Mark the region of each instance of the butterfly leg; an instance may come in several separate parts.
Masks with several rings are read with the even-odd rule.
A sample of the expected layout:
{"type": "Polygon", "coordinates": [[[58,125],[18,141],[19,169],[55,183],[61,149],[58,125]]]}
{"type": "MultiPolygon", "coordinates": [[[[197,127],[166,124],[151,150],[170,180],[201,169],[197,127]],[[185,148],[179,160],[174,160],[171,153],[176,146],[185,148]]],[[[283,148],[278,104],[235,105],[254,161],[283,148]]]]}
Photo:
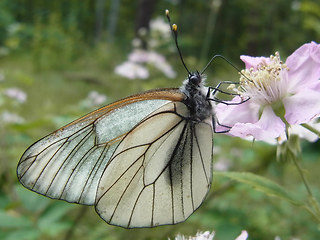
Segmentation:
{"type": "Polygon", "coordinates": [[[225,125],[220,123],[218,119],[217,120],[215,116],[212,117],[213,129],[214,133],[228,133],[232,127],[225,125]],[[227,128],[227,130],[217,131],[216,128],[217,124],[218,125],[222,127],[227,128]]]}
{"type": "Polygon", "coordinates": [[[225,81],[221,81],[223,82],[219,82],[219,84],[215,87],[208,87],[207,98],[207,100],[215,101],[215,102],[224,104],[229,105],[238,105],[243,103],[249,100],[250,98],[243,99],[240,94],[236,93],[232,93],[221,90],[220,87],[224,84],[239,84],[239,82],[225,81]],[[216,93],[219,93],[217,92],[231,96],[239,96],[241,99],[241,101],[237,102],[231,102],[222,100],[216,97],[215,96],[216,93]],[[212,96],[214,97],[209,97],[212,96]]]}

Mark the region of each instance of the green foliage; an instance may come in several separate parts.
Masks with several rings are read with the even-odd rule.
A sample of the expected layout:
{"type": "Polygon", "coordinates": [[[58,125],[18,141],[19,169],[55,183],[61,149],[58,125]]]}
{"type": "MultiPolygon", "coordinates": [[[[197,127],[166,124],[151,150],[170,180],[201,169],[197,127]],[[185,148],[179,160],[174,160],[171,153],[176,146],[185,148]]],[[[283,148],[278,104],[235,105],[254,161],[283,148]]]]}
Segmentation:
{"type": "Polygon", "coordinates": [[[215,172],[214,175],[216,176],[220,176],[227,177],[234,180],[247,184],[251,186],[255,189],[264,193],[270,196],[277,197],[287,201],[293,204],[298,206],[302,206],[304,204],[298,199],[296,199],[296,197],[291,195],[288,191],[278,184],[268,179],[252,173],[246,172],[215,172]]]}
{"type": "MultiPolygon", "coordinates": [[[[8,200],[6,205],[1,206],[0,213],[0,227],[2,234],[2,239],[42,239],[48,237],[53,237],[58,236],[62,232],[70,228],[71,224],[65,217],[73,206],[56,201],[57,202],[51,202],[48,198],[40,197],[33,193],[24,189],[19,185],[15,185],[13,190],[16,195],[17,193],[17,200],[11,204],[8,200]]],[[[2,193],[1,198],[7,198],[2,193]]]]}
{"type": "Polygon", "coordinates": [[[13,14],[6,6],[5,2],[1,0],[0,5],[0,45],[2,45],[6,39],[7,35],[7,27],[14,23],[14,18],[13,14]]]}
{"type": "Polygon", "coordinates": [[[81,48],[81,33],[73,26],[66,30],[65,31],[62,27],[61,15],[58,13],[51,13],[47,24],[42,24],[41,19],[37,20],[34,26],[34,34],[32,44],[33,60],[34,66],[37,70],[40,69],[61,68],[65,67],[68,63],[75,59],[79,48],[81,48]]]}
{"type": "Polygon", "coordinates": [[[303,27],[311,32],[313,32],[314,33],[316,37],[315,39],[319,39],[320,35],[320,6],[318,2],[316,1],[304,1],[301,3],[301,7],[300,10],[303,15],[303,27]]]}

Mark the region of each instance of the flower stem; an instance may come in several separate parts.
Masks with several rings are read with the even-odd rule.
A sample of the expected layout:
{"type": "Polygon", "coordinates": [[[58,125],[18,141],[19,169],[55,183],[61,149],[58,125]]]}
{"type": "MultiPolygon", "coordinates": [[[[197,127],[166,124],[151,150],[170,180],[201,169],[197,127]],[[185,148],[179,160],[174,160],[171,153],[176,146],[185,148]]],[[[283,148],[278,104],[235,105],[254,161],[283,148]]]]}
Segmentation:
{"type": "Polygon", "coordinates": [[[320,221],[320,217],[314,213],[314,212],[310,207],[305,205],[304,207],[303,205],[304,210],[305,208],[308,213],[309,211],[309,214],[313,216],[319,223],[320,221]]]}
{"type": "MultiPolygon", "coordinates": [[[[305,177],[302,169],[299,163],[295,157],[293,155],[292,159],[296,167],[297,168],[303,182],[307,190],[309,197],[308,196],[308,201],[311,206],[312,210],[313,208],[315,212],[312,214],[320,223],[320,207],[318,202],[313,195],[308,183],[307,179],[305,177]]],[[[309,208],[309,212],[312,212],[311,208],[310,210],[309,208]]]]}
{"type": "Polygon", "coordinates": [[[314,133],[320,137],[320,131],[319,131],[313,127],[308,124],[305,123],[300,125],[302,126],[308,130],[314,133]]]}
{"type": "Polygon", "coordinates": [[[295,157],[292,157],[292,159],[295,165],[298,170],[299,173],[306,188],[309,195],[309,196],[313,196],[312,192],[310,188],[306,178],[305,177],[303,173],[303,171],[299,163],[295,157]]]}

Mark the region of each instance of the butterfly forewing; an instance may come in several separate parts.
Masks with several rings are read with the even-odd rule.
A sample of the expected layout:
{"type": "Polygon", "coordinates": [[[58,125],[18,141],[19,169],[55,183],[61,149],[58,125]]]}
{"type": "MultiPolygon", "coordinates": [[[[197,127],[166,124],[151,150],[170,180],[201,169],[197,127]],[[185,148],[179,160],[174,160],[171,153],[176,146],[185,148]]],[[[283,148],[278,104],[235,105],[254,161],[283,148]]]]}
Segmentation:
{"type": "Polygon", "coordinates": [[[195,123],[189,119],[189,110],[183,102],[172,102],[163,106],[143,120],[124,137],[109,162],[102,176],[98,189],[96,201],[96,210],[103,219],[109,223],[130,228],[135,227],[151,227],[166,224],[174,224],[185,220],[191,213],[197,209],[205,197],[211,185],[211,175],[212,163],[211,159],[212,149],[212,123],[195,123]]]}
{"type": "Polygon", "coordinates": [[[183,95],[176,89],[163,89],[165,90],[152,91],[137,95],[132,96],[109,105],[93,112],[56,131],[44,138],[40,140],[27,149],[20,160],[17,170],[17,174],[20,182],[26,187],[41,194],[54,198],[91,205],[95,203],[96,193],[101,176],[110,158],[123,137],[136,125],[144,118],[163,105],[174,100],[183,100],[183,95]]]}

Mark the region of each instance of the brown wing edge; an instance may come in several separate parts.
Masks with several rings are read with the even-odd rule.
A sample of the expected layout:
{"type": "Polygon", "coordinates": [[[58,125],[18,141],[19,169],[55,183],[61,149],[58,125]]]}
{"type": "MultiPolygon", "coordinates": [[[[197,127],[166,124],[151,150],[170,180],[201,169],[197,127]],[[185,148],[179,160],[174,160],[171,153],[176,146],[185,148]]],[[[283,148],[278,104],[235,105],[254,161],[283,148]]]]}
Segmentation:
{"type": "Polygon", "coordinates": [[[29,149],[40,141],[54,135],[58,134],[63,131],[67,128],[75,124],[87,122],[87,125],[89,125],[99,118],[108,114],[114,110],[125,106],[129,104],[141,101],[147,100],[158,99],[176,101],[183,101],[185,97],[183,93],[177,88],[165,88],[161,89],[156,89],[147,91],[124,98],[107,105],[91,112],[79,118],[56,130],[41,138],[28,147],[23,154],[18,164],[18,167],[22,159],[25,154],[29,149]]]}
{"type": "Polygon", "coordinates": [[[184,94],[178,89],[180,88],[164,88],[160,89],[155,89],[132,95],[114,102],[98,109],[91,112],[76,120],[75,120],[68,124],[53,132],[54,133],[59,132],[57,131],[62,131],[67,127],[71,125],[83,122],[89,119],[89,118],[93,118],[95,120],[104,115],[116,109],[127,105],[132,103],[141,101],[146,100],[158,99],[176,101],[183,101],[185,98],[184,94]]]}

